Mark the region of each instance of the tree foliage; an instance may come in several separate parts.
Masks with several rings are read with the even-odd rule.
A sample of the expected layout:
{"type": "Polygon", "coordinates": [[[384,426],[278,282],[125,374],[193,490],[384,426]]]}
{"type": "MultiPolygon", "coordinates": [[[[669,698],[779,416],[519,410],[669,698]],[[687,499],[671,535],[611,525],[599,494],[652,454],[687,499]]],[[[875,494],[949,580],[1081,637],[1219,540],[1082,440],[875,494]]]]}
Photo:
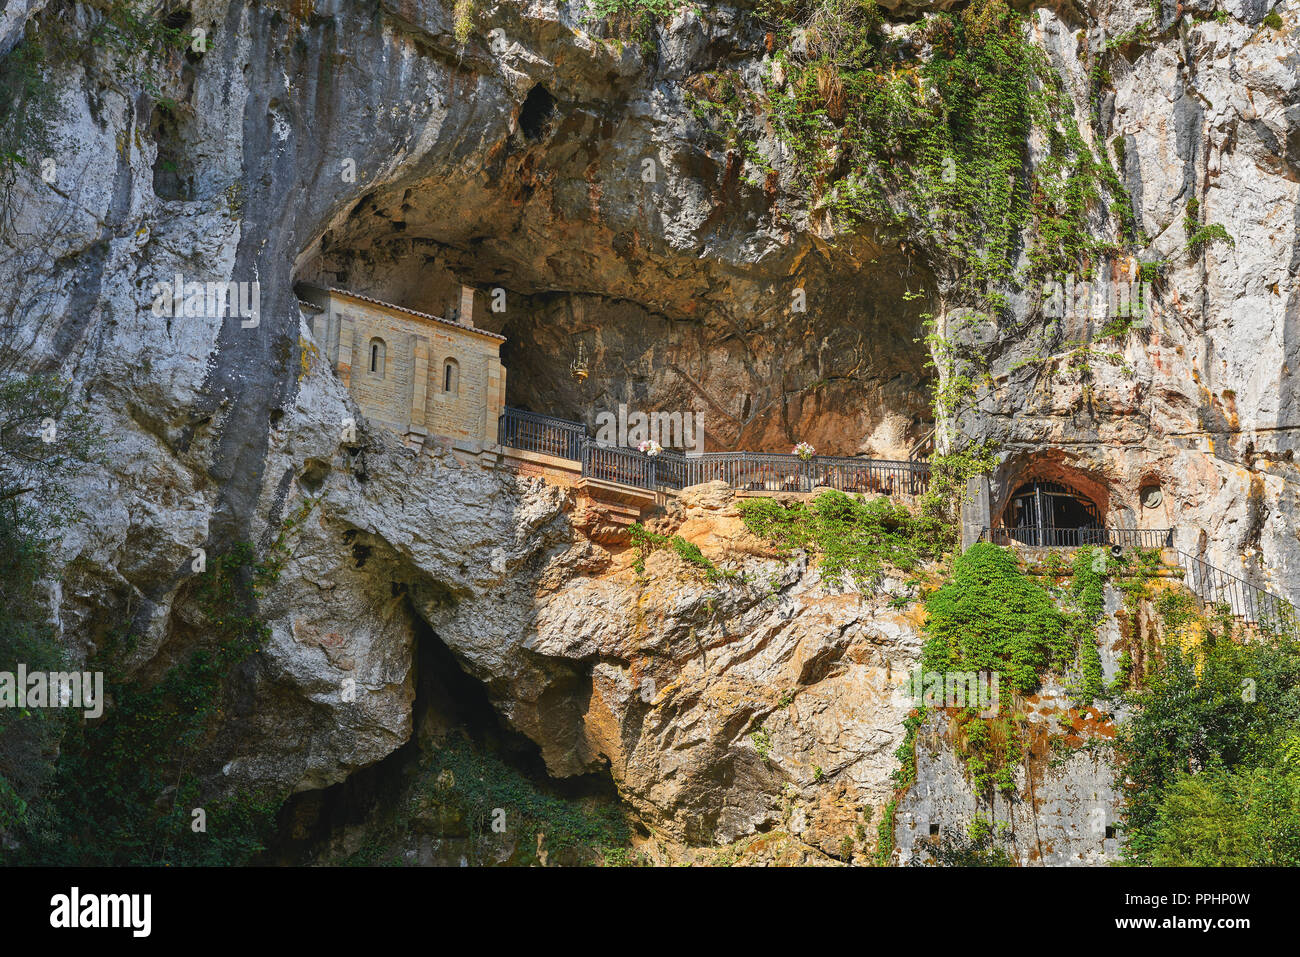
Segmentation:
{"type": "Polygon", "coordinates": [[[1293,637],[1264,634],[1247,641],[1234,641],[1228,630],[1206,622],[1208,634],[1198,647],[1185,649],[1169,642],[1158,668],[1148,675],[1145,689],[1131,695],[1138,709],[1132,721],[1121,727],[1117,745],[1125,803],[1126,857],[1137,864],[1300,864],[1300,739],[1294,730],[1300,723],[1300,644],[1293,637]]]}
{"type": "MultiPolygon", "coordinates": [[[[46,584],[52,570],[52,556],[62,530],[80,514],[73,507],[67,484],[95,461],[96,439],[88,417],[71,405],[67,384],[47,373],[10,376],[0,382],[0,671],[15,672],[20,663],[30,671],[62,670],[66,658],[51,620],[46,584]]],[[[16,710],[0,708],[0,835],[24,826],[33,805],[39,800],[53,773],[52,757],[61,731],[61,711],[41,708],[16,710]]]]}

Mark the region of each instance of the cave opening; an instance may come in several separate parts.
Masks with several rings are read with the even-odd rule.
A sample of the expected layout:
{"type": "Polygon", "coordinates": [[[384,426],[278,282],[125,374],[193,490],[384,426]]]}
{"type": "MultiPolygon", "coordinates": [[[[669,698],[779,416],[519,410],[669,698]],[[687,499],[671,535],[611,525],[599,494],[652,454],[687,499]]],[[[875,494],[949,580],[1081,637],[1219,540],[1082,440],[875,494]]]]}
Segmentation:
{"type": "MultiPolygon", "coordinates": [[[[933,431],[932,378],[922,316],[933,303],[903,298],[908,288],[934,284],[926,263],[865,233],[831,254],[807,256],[802,238],[777,245],[761,263],[750,263],[743,252],[770,211],[766,198],[752,210],[743,204],[719,223],[717,255],[702,255],[623,217],[673,190],[612,177],[604,164],[625,162],[620,151],[600,142],[547,143],[551,148],[518,149],[520,140],[552,137],[560,107],[551,91],[538,83],[529,90],[516,118],[517,140],[502,145],[486,180],[441,169],[422,180],[374,186],[348,211],[344,207],[300,255],[294,281],[344,289],[431,315],[454,318],[447,304],[461,301],[462,286],[476,291],[473,327],[503,337],[504,405],[579,423],[592,436],[610,416],[692,415],[706,451],[785,453],[805,441],[821,454],[905,461],[929,458],[926,437],[933,431]],[[791,321],[790,297],[795,290],[817,307],[791,321]],[[592,192],[592,169],[603,171],[601,191],[592,192]]],[[[429,356],[428,396],[450,392],[443,355],[429,356]]],[[[672,176],[714,182],[726,172],[705,166],[677,169],[672,176]]],[[[369,369],[370,351],[363,342],[354,361],[358,372],[369,369]]],[[[584,107],[566,100],[563,108],[576,125],[584,107]]],[[[458,384],[464,392],[470,371],[462,364],[458,384]]],[[[398,347],[389,343],[388,362],[399,362],[398,347]]]]}
{"type": "MultiPolygon", "coordinates": [[[[385,821],[394,821],[399,806],[419,798],[422,768],[442,748],[466,748],[475,753],[489,754],[542,793],[567,801],[595,801],[623,807],[612,779],[606,772],[563,778],[550,777],[537,743],[512,728],[500,717],[483,684],[467,672],[442,639],[416,614],[408,599],[407,606],[415,624],[415,697],[412,708],[412,733],[409,739],[384,759],[350,774],[341,784],[292,795],[278,811],[273,840],[263,853],[261,863],[284,864],[335,863],[347,859],[358,842],[396,840],[400,845],[409,834],[384,832],[385,821]]],[[[449,837],[461,836],[452,822],[449,837]]],[[[637,826],[629,814],[629,826],[637,826]]]]}
{"type": "Polygon", "coordinates": [[[555,111],[556,100],[541,84],[537,84],[527,94],[519,114],[519,126],[526,138],[536,141],[544,136],[548,123],[555,111]]]}
{"type": "Polygon", "coordinates": [[[154,109],[150,119],[150,133],[157,146],[157,151],[153,171],[153,186],[155,194],[161,199],[189,201],[195,198],[195,181],[191,158],[194,153],[185,145],[186,134],[180,116],[166,105],[160,104],[154,109]]]}

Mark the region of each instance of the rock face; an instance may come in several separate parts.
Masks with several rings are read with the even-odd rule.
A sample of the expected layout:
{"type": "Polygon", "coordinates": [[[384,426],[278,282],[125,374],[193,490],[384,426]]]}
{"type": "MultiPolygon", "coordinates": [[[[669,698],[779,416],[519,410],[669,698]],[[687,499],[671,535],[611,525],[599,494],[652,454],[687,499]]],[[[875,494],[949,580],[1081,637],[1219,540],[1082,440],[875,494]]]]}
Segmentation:
{"type": "Polygon", "coordinates": [[[537,743],[551,775],[567,776],[608,769],[622,797],[654,831],[683,845],[726,843],[777,827],[827,855],[845,856],[844,843],[888,801],[907,702],[894,693],[916,661],[920,644],[914,614],[889,608],[889,581],[878,596],[826,587],[814,568],[775,559],[742,529],[730,492],[719,484],[690,490],[658,523],[663,532],[685,535],[739,577],[714,584],[669,551],[653,551],[638,574],[634,549],[608,550],[574,531],[572,494],[534,480],[391,449],[366,455],[364,484],[344,460],[323,481],[290,561],[264,606],[274,630],[268,686],[291,691],[335,715],[326,740],[289,735],[279,708],[251,754],[226,767],[246,784],[273,775],[300,788],[339,781],[354,761],[378,757],[383,741],[409,732],[411,613],[418,615],[484,687],[501,716],[537,743]],[[304,753],[348,753],[348,763],[302,781],[304,753]],[[366,615],[341,630],[357,594],[384,609],[375,626],[366,615]],[[360,692],[352,707],[340,701],[342,683],[352,676],[360,692]],[[324,566],[316,556],[343,552],[345,560],[324,566]],[[383,732],[366,738],[352,731],[377,724],[383,732]]]}
{"type": "MultiPolygon", "coordinates": [[[[994,512],[1050,444],[1069,475],[1101,484],[1121,525],[1176,528],[1176,544],[1269,589],[1293,596],[1300,585],[1300,538],[1295,527],[1296,342],[1300,321],[1296,157],[1300,52],[1295,33],[1297,10],[1281,4],[1282,30],[1261,25],[1263,5],[1226,4],[1231,18],[1169,21],[1173,12],[1165,4],[1159,41],[1127,49],[1109,65],[1115,89],[1101,96],[1099,139],[1123,144],[1121,173],[1141,229],[1151,242],[1140,258],[1163,261],[1149,328],[1118,343],[1097,344],[1102,355],[1073,368],[1063,361],[1025,362],[1033,357],[1067,353],[1068,331],[1033,328],[1027,336],[1004,337],[965,431],[1001,440],[1009,456],[994,478],[994,512]],[[1232,240],[1188,249],[1188,209],[1203,223],[1222,223],[1232,240]],[[1159,485],[1164,503],[1153,509],[1142,507],[1139,490],[1159,485]]],[[[1035,35],[1079,97],[1086,90],[1075,36],[1052,14],[1039,10],[1035,35]]],[[[1109,36],[1120,36],[1148,14],[1127,3],[1095,6],[1095,20],[1109,36]]]]}
{"type": "MultiPolygon", "coordinates": [[[[941,847],[961,848],[969,838],[970,823],[980,817],[993,829],[994,843],[1017,865],[1079,866],[1112,864],[1120,860],[1122,796],[1116,784],[1116,769],[1108,749],[1116,734],[1116,725],[1127,717],[1126,709],[1110,698],[1100,698],[1092,705],[1081,708],[1058,679],[1050,679],[1022,706],[1027,732],[1026,758],[1017,769],[1014,790],[977,796],[957,750],[953,710],[928,715],[916,734],[916,778],[896,807],[893,834],[899,863],[928,864],[941,847]]],[[[1123,596],[1110,584],[1104,588],[1103,616],[1096,626],[1103,680],[1108,686],[1118,674],[1121,653],[1132,644],[1124,634],[1144,625],[1125,620],[1123,596]]],[[[1150,628],[1150,608],[1138,612],[1150,628]]]]}
{"type": "MultiPolygon", "coordinates": [[[[481,323],[508,336],[509,403],[588,420],[617,405],[704,413],[711,447],[782,450],[802,439],[829,453],[901,456],[931,425],[920,314],[947,306],[903,299],[938,273],[922,249],[835,226],[796,189],[795,163],[761,112],[741,116],[773,170],[760,173],[691,107],[722,62],[757,90],[770,62],[747,3],[684,11],[656,29],[648,46],[584,17],[580,4],[479,3],[461,45],[450,2],[267,4],[201,0],[179,7],[214,40],[206,50],[156,62],[146,70],[176,109],[149,92],[142,63],[115,79],[104,52],[50,69],[58,99],[52,181],[23,169],[3,200],[10,231],[0,268],[3,343],[70,379],[109,442],[108,466],[74,490],[89,516],[62,541],[51,611],[76,659],[103,643],[110,622],[129,621],[140,638],[130,667],[153,675],[193,634],[192,549],[272,541],[286,516],[305,515],[289,536],[294,554],[261,608],[273,638],[238,678],[209,773],[226,784],[322,788],[389,754],[411,734],[414,643],[427,625],[484,684],[501,715],[537,742],[556,776],[605,768],[646,824],[684,843],[712,844],[779,827],[810,847],[845,858],[843,839],[885,802],[904,711],[888,692],[919,649],[915,620],[878,597],[824,590],[814,569],[777,563],[738,530],[728,497],[704,490],[661,519],[746,575],[746,585],[709,584],[665,553],[650,554],[639,582],[631,558],[574,532],[565,491],[436,455],[419,457],[376,428],[344,437],[351,400],[317,358],[292,287],[297,280],[323,281],[437,313],[462,281],[502,296],[481,323]],[[213,314],[155,316],[156,282],[258,282],[257,323],[213,314]],[[593,378],[579,386],[565,372],[577,340],[592,354],[593,378]]],[[[1300,590],[1295,453],[1300,356],[1300,44],[1295,0],[1276,5],[1283,27],[1264,26],[1268,4],[1227,0],[1227,18],[1180,16],[1165,2],[1148,42],[1125,44],[1093,102],[1088,28],[1125,35],[1148,8],[1100,0],[1033,9],[1032,31],[1074,98],[1084,138],[1123,144],[1121,176],[1149,245],[1143,259],[1163,259],[1151,329],[1099,344],[1086,369],[1027,302],[990,338],[991,374],[956,427],[965,438],[1000,440],[1007,455],[992,479],[995,515],[1022,476],[1046,469],[1096,484],[1113,514],[1150,527],[1176,526],[1179,545],[1293,598],[1300,590]],[[1188,212],[1233,237],[1188,247],[1188,212]],[[1138,490],[1159,484],[1163,505],[1145,510],[1138,490]]],[[[28,22],[85,34],[102,16],[92,5],[31,3],[5,7],[0,53],[28,22]]],[[[947,3],[882,3],[901,17],[947,3]]]]}

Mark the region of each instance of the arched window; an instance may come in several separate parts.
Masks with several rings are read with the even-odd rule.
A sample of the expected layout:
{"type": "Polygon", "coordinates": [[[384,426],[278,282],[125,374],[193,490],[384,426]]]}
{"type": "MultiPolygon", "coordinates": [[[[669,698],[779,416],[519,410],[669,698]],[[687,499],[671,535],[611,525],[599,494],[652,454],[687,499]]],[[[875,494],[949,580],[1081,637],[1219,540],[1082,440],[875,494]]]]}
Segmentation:
{"type": "Polygon", "coordinates": [[[458,364],[455,359],[449,358],[444,362],[444,392],[450,394],[458,394],[459,390],[459,375],[458,364]]]}
{"type": "Polygon", "coordinates": [[[369,371],[378,377],[383,378],[385,374],[386,344],[381,338],[373,338],[370,343],[369,371]]]}

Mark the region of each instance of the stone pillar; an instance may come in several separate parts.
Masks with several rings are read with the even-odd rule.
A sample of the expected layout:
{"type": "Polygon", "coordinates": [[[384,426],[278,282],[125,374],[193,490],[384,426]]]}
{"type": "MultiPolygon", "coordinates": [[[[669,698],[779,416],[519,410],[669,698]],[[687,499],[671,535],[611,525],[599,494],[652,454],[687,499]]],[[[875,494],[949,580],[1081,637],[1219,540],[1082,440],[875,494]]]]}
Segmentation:
{"type": "Polygon", "coordinates": [[[474,288],[467,286],[462,286],[461,290],[458,314],[458,319],[460,323],[466,326],[473,327],[474,323],[473,311],[474,295],[474,288]]]}
{"type": "Polygon", "coordinates": [[[427,435],[426,418],[428,381],[429,375],[429,347],[427,338],[412,334],[410,338],[410,353],[412,357],[411,373],[412,378],[411,401],[408,434],[422,438],[427,435]]]}
{"type": "Polygon", "coordinates": [[[485,442],[496,444],[498,440],[498,421],[504,409],[505,393],[505,369],[497,358],[488,356],[487,361],[487,379],[485,393],[485,419],[481,436],[485,442]]]}
{"type": "Polygon", "coordinates": [[[961,508],[961,547],[963,551],[979,540],[982,530],[991,525],[990,487],[988,477],[982,475],[968,478],[966,492],[961,508]]]}
{"type": "Polygon", "coordinates": [[[337,373],[344,386],[351,390],[351,374],[355,332],[352,321],[346,317],[341,317],[339,324],[339,334],[337,368],[337,373]]]}

